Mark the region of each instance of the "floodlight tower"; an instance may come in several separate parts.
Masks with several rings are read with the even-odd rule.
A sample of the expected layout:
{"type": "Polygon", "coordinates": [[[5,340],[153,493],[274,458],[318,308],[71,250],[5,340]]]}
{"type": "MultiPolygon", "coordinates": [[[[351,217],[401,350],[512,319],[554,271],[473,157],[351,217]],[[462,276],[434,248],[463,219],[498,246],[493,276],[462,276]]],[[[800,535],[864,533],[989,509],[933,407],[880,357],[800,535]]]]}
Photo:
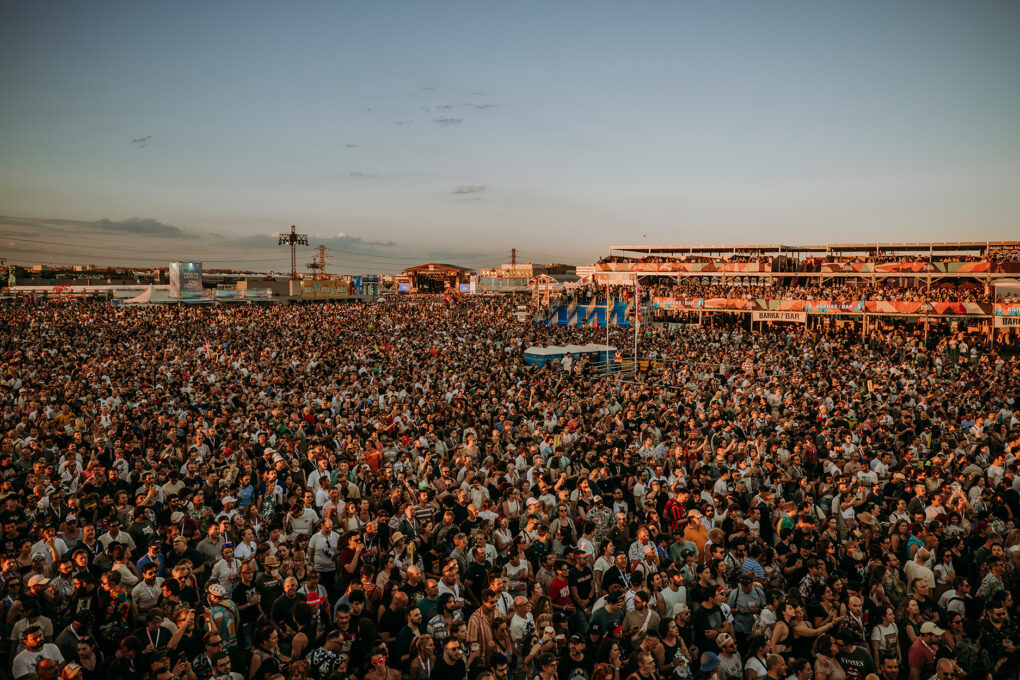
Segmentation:
{"type": "Polygon", "coordinates": [[[309,246],[307,234],[302,234],[296,233],[296,227],[292,224],[289,234],[283,234],[279,235],[278,245],[289,245],[291,252],[291,279],[298,279],[296,268],[296,245],[309,246]]]}

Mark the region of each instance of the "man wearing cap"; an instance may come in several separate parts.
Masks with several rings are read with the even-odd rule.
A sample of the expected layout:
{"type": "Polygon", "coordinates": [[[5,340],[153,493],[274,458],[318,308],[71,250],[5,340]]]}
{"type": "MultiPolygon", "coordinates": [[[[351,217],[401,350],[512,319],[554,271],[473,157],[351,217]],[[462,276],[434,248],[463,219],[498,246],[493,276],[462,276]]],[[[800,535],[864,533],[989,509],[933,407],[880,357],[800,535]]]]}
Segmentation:
{"type": "Polygon", "coordinates": [[[929,677],[934,673],[936,655],[939,642],[945,631],[929,620],[920,626],[918,637],[910,647],[908,654],[909,676],[910,680],[921,680],[929,677]]]}
{"type": "Polygon", "coordinates": [[[705,546],[708,540],[707,530],[702,521],[703,517],[702,513],[696,508],[691,508],[687,514],[687,525],[684,530],[683,534],[684,540],[695,544],[700,556],[705,555],[705,546]]]}
{"type": "Polygon", "coordinates": [[[738,580],[738,587],[732,590],[727,599],[733,619],[734,635],[742,647],[750,635],[754,622],[754,617],[760,614],[768,602],[763,590],[754,581],[754,577],[750,574],[741,574],[738,580]]]}
{"type": "Polygon", "coordinates": [[[595,666],[593,651],[589,649],[583,636],[574,634],[568,640],[567,646],[560,658],[558,670],[559,677],[568,679],[578,677],[577,671],[583,671],[584,675],[579,677],[590,678],[595,666]]]}
{"type": "Polygon", "coordinates": [[[211,583],[207,586],[206,595],[208,606],[208,617],[210,629],[220,635],[223,640],[223,650],[229,653],[238,645],[238,634],[241,623],[241,617],[235,604],[228,598],[226,590],[218,583],[211,583]]]}
{"type": "Polygon", "coordinates": [[[605,631],[611,630],[620,625],[624,617],[624,601],[623,594],[618,590],[614,590],[605,597],[604,606],[593,611],[589,626],[598,626],[605,631]]]}
{"type": "Polygon", "coordinates": [[[164,571],[165,563],[165,559],[161,552],[162,543],[158,535],[149,539],[146,554],[141,557],[136,563],[137,570],[142,573],[146,565],[151,563],[155,565],[157,575],[162,576],[164,571]]]}

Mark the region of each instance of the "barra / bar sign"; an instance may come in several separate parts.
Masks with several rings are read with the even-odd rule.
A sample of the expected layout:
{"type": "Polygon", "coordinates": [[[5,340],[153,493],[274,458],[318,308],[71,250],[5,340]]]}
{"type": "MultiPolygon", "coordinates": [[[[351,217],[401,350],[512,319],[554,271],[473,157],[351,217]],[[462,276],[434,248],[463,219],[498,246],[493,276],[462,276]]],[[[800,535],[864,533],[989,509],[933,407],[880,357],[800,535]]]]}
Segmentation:
{"type": "Polygon", "coordinates": [[[752,312],[752,321],[766,321],[783,322],[806,323],[807,319],[807,313],[803,311],[760,311],[756,310],[752,312]]]}
{"type": "Polygon", "coordinates": [[[993,316],[993,327],[998,328],[1020,328],[1020,316],[993,316]]]}

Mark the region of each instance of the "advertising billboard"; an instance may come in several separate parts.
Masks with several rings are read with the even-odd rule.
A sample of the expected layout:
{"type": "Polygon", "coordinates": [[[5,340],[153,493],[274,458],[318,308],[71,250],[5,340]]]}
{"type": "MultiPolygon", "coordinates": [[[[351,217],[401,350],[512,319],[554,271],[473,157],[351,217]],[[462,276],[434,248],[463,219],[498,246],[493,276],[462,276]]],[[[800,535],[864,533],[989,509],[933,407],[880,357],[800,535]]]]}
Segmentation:
{"type": "Polygon", "coordinates": [[[189,299],[206,297],[202,284],[202,264],[195,262],[171,262],[169,270],[170,296],[175,297],[189,299]]]}

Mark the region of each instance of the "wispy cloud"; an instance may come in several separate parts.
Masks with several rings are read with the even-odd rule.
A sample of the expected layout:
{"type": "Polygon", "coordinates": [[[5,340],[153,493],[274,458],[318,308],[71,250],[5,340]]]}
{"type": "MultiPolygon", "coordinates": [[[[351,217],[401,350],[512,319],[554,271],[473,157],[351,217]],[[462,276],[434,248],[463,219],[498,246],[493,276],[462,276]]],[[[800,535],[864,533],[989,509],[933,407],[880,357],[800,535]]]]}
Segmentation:
{"type": "Polygon", "coordinates": [[[446,117],[442,117],[434,119],[434,122],[443,127],[448,127],[460,125],[464,120],[459,118],[446,117]]]}
{"type": "Polygon", "coordinates": [[[85,225],[100,231],[145,236],[151,236],[169,238],[196,238],[195,234],[188,233],[176,226],[166,224],[151,218],[130,217],[122,220],[116,221],[105,218],[85,225]]]}
{"type": "Polygon", "coordinates": [[[148,146],[148,143],[152,136],[151,134],[146,136],[132,139],[130,143],[139,149],[148,146]]]}
{"type": "Polygon", "coordinates": [[[186,231],[177,226],[167,224],[153,218],[131,217],[120,220],[114,220],[107,218],[92,221],[49,218],[43,218],[0,216],[0,228],[24,230],[23,237],[54,235],[80,236],[84,232],[113,234],[173,239],[196,238],[197,234],[186,231]]]}
{"type": "Polygon", "coordinates": [[[454,188],[453,193],[456,194],[476,194],[485,191],[487,187],[484,185],[462,185],[454,188]]]}

